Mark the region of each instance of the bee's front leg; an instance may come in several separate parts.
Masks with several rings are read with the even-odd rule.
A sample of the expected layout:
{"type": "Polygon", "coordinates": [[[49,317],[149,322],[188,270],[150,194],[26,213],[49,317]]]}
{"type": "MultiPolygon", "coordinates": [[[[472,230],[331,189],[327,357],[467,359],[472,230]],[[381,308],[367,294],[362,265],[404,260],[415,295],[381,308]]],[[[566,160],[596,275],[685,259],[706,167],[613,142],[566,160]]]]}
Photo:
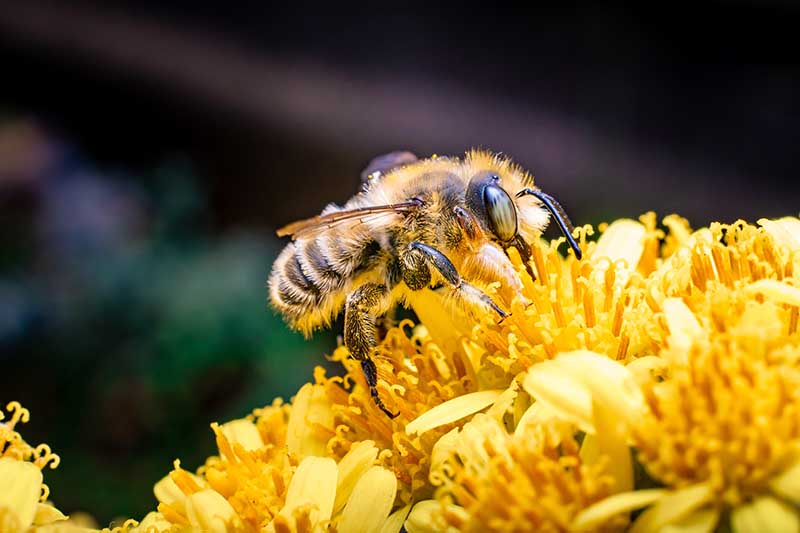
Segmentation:
{"type": "Polygon", "coordinates": [[[365,283],[348,296],[345,308],[344,321],[344,342],[353,357],[360,361],[371,396],[376,405],[387,415],[391,418],[395,418],[399,413],[393,413],[386,408],[379,396],[377,388],[377,369],[371,355],[377,343],[375,323],[376,317],[384,312],[389,304],[390,292],[386,285],[374,283],[365,283]]]}
{"type": "Polygon", "coordinates": [[[415,240],[409,244],[401,262],[403,270],[403,279],[411,290],[419,290],[427,286],[431,281],[430,267],[434,267],[450,286],[456,295],[463,299],[489,307],[503,319],[509,316],[487,294],[462,279],[452,262],[441,252],[433,247],[415,240]]]}

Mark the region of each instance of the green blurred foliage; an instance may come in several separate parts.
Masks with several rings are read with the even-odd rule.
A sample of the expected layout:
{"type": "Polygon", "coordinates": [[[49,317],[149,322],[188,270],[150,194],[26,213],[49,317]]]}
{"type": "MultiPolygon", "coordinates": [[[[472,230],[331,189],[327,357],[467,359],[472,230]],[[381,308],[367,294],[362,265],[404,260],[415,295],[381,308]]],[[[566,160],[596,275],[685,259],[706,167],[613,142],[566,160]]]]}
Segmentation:
{"type": "Polygon", "coordinates": [[[0,299],[0,313],[20,317],[18,328],[4,330],[0,402],[19,400],[32,411],[32,422],[20,429],[29,443],[47,442],[63,459],[57,470],[44,473],[55,503],[64,511],[85,510],[94,515],[102,525],[119,516],[140,518],[156,505],[151,486],[171,469],[173,459],[180,458],[184,467],[193,470],[216,450],[209,423],[240,417],[282,395],[287,401],[336,344],[331,332],[308,341],[287,329],[280,317],[268,308],[266,286],[269,268],[280,243],[249,233],[212,233],[206,214],[208,205],[191,172],[183,165],[168,166],[153,175],[138,178],[100,175],[80,164],[78,180],[74,166],[56,171],[31,210],[14,220],[38,229],[10,254],[4,254],[0,283],[13,298],[0,299]],[[93,206],[79,204],[52,208],[68,197],[102,199],[93,206]],[[97,208],[98,217],[85,215],[97,208]],[[96,187],[105,192],[94,198],[96,187]]]}

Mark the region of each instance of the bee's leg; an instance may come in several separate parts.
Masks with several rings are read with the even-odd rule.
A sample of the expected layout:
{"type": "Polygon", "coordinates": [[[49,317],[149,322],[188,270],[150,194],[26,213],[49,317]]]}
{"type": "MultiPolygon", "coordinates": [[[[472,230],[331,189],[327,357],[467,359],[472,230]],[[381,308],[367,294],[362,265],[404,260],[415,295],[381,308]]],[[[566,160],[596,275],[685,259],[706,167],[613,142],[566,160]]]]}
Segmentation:
{"type": "Polygon", "coordinates": [[[418,241],[414,241],[408,245],[407,251],[402,260],[403,270],[403,279],[411,290],[418,290],[430,283],[430,266],[434,267],[457,294],[461,297],[483,305],[492,309],[503,319],[509,316],[489,296],[476,287],[463,280],[450,260],[439,250],[418,241]],[[425,285],[420,286],[418,282],[424,279],[428,280],[425,285]],[[409,284],[410,279],[415,285],[409,284]]]}
{"type": "MultiPolygon", "coordinates": [[[[530,259],[531,259],[531,249],[529,245],[520,234],[517,234],[514,239],[510,242],[508,246],[514,246],[517,250],[524,265],[526,270],[533,280],[537,279],[536,273],[533,270],[530,259]]],[[[507,247],[506,252],[507,254],[507,247]]]]}
{"type": "Polygon", "coordinates": [[[353,357],[360,361],[371,396],[376,405],[391,418],[395,418],[399,413],[393,413],[387,409],[378,395],[377,384],[377,369],[374,362],[371,358],[371,354],[377,343],[376,336],[375,317],[383,312],[388,305],[390,292],[386,285],[374,283],[366,283],[356,289],[347,299],[344,318],[344,342],[353,357]]]}

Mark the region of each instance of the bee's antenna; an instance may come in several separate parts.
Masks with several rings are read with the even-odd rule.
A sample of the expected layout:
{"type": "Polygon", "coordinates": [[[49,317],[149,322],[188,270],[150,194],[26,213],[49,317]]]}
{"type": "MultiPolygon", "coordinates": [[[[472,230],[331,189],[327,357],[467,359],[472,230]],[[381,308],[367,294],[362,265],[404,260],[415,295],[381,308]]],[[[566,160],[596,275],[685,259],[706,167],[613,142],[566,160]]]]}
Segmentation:
{"type": "Polygon", "coordinates": [[[572,234],[574,228],[569,218],[560,203],[551,196],[537,189],[525,188],[518,192],[515,196],[519,198],[526,195],[532,195],[539,199],[545,207],[553,216],[562,232],[565,236],[577,259],[581,260],[582,254],[581,249],[575,240],[572,234]]]}

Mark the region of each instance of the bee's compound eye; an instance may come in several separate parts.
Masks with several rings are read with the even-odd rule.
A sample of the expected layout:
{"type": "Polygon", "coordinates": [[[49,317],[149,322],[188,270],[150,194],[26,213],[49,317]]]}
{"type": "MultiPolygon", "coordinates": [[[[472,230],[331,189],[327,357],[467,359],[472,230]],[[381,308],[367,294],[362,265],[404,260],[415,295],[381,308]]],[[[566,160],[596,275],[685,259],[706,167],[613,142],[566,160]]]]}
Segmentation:
{"type": "Polygon", "coordinates": [[[517,216],[514,204],[510,196],[501,188],[495,185],[490,184],[485,187],[483,193],[483,199],[491,228],[495,235],[502,241],[509,241],[515,237],[517,233],[517,216]]]}

